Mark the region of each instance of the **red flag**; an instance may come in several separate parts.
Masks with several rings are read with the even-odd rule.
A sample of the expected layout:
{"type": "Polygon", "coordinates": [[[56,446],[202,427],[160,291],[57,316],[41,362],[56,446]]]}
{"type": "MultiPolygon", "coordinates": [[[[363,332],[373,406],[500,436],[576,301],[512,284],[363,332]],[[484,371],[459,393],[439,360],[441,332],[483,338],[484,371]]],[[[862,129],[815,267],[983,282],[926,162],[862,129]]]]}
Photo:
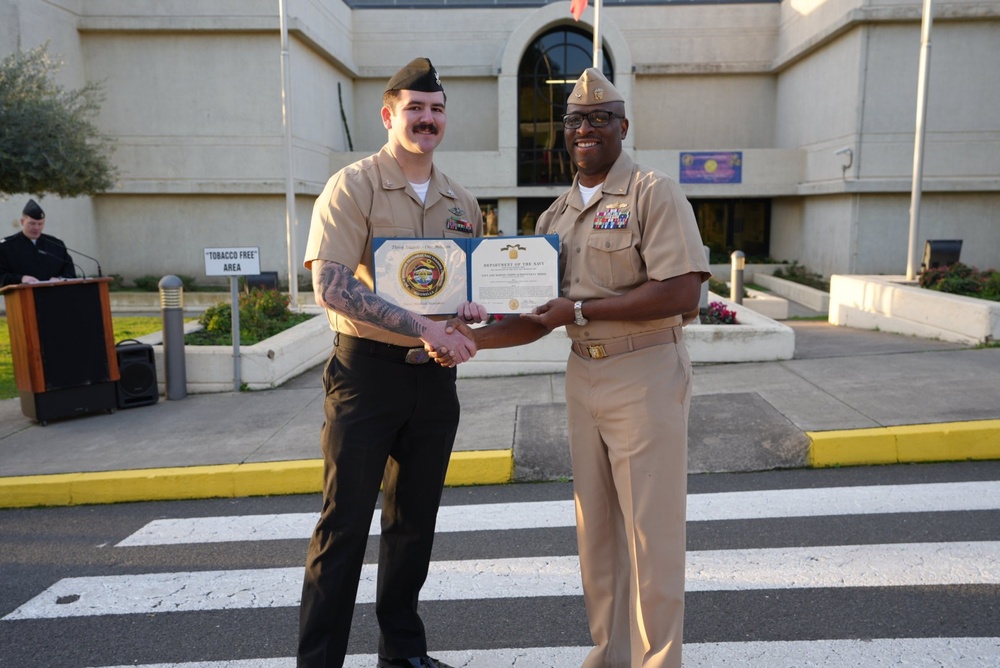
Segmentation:
{"type": "Polygon", "coordinates": [[[588,5],[588,0],[572,0],[571,5],[571,13],[576,21],[579,21],[584,11],[588,5]]]}

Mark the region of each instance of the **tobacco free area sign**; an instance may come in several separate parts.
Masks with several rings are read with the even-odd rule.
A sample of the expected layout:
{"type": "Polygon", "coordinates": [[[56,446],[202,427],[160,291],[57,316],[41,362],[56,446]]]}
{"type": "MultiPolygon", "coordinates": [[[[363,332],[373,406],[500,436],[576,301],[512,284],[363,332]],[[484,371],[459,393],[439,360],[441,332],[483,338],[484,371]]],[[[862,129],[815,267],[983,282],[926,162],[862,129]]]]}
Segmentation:
{"type": "Polygon", "coordinates": [[[208,248],[204,249],[206,276],[227,276],[260,275],[259,247],[234,247],[232,248],[208,248]]]}

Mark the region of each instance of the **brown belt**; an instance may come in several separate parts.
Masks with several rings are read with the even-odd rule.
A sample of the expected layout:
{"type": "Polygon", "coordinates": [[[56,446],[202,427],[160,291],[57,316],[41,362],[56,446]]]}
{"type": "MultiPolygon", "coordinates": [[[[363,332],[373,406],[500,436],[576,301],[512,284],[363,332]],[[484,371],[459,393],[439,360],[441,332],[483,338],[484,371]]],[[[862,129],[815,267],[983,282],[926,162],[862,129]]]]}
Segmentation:
{"type": "Polygon", "coordinates": [[[668,329],[634,335],[630,335],[605,342],[591,342],[573,341],[572,350],[578,355],[586,359],[598,359],[668,343],[676,343],[682,341],[682,327],[677,326],[668,329]]]}

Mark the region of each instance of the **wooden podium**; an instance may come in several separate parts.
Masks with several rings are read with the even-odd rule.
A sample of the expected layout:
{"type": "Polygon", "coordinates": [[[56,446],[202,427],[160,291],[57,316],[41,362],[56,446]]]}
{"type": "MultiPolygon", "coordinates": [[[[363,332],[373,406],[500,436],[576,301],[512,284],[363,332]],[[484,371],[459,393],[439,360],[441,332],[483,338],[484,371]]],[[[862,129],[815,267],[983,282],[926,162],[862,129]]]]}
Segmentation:
{"type": "Polygon", "coordinates": [[[119,375],[110,310],[108,288],[111,278],[69,280],[8,286],[0,290],[5,298],[11,341],[14,372],[24,415],[44,424],[51,420],[98,412],[113,412],[117,405],[116,383],[119,375]]]}

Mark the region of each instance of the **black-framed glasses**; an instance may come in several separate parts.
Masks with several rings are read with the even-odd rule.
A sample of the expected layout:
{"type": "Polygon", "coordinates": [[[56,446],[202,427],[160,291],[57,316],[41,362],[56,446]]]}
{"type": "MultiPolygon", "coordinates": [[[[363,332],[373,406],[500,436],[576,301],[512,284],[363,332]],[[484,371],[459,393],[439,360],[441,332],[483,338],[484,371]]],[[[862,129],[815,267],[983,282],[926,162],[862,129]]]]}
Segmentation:
{"type": "Polygon", "coordinates": [[[582,126],[585,118],[593,128],[597,128],[606,127],[610,122],[612,118],[625,119],[624,115],[614,113],[610,111],[602,110],[596,110],[585,114],[575,113],[565,114],[562,118],[565,128],[572,129],[576,129],[582,126]]]}

